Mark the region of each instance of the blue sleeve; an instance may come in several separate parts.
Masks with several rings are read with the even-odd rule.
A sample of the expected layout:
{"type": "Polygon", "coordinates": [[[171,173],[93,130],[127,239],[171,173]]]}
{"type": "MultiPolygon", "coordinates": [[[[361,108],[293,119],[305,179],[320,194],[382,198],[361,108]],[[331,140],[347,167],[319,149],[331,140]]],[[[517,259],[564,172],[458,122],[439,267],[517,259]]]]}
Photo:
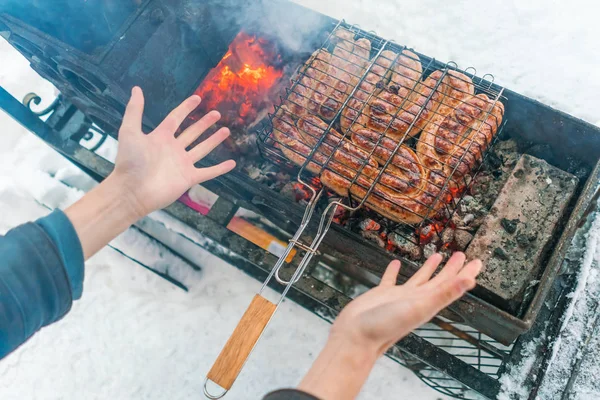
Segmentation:
{"type": "Polygon", "coordinates": [[[76,289],[81,294],[83,275],[83,257],[80,243],[73,227],[67,217],[61,211],[55,211],[47,217],[33,223],[28,223],[12,229],[4,237],[0,237],[0,359],[11,352],[41,328],[62,318],[70,310],[76,289]]]}
{"type": "Polygon", "coordinates": [[[60,210],[56,210],[49,215],[36,221],[46,232],[54,242],[56,246],[67,274],[72,292],[73,300],[77,300],[81,297],[83,289],[84,271],[84,256],[80,241],[72,224],[66,215],[60,210]]]}

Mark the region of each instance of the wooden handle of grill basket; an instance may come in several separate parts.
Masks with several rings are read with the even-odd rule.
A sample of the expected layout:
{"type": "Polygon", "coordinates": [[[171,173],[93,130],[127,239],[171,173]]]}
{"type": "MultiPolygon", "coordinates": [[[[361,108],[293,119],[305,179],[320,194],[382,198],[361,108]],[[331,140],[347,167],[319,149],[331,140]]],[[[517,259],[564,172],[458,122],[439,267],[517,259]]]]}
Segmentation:
{"type": "Polygon", "coordinates": [[[207,378],[220,386],[224,389],[229,390],[237,377],[252,350],[276,309],[276,305],[258,294],[253,299],[231,336],[228,340],[208,374],[207,378]]]}

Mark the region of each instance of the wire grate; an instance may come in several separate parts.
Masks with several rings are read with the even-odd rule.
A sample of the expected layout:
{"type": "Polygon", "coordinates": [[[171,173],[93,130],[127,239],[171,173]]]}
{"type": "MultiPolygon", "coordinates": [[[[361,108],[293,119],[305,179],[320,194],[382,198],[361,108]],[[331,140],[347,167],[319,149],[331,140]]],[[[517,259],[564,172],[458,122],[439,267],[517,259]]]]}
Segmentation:
{"type": "Polygon", "coordinates": [[[296,73],[275,111],[259,132],[259,146],[263,155],[278,164],[299,170],[298,176],[317,176],[330,193],[348,198],[346,208],[354,212],[363,206],[394,222],[394,231],[418,244],[424,229],[432,229],[440,237],[474,179],[501,130],[504,105],[503,89],[493,84],[493,80],[476,77],[474,68],[459,71],[455,63],[441,63],[341,21],[333,30],[324,43],[296,73]]]}

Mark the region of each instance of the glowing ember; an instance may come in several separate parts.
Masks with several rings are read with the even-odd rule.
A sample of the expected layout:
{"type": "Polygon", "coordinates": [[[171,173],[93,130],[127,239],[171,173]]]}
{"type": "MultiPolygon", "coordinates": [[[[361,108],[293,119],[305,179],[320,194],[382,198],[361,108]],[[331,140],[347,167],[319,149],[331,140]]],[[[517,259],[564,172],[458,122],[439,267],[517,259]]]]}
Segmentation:
{"type": "Polygon", "coordinates": [[[396,247],[389,238],[388,240],[387,238],[386,250],[389,251],[393,251],[397,248],[396,247]]]}
{"type": "Polygon", "coordinates": [[[447,204],[451,203],[453,199],[455,199],[459,198],[464,191],[465,187],[458,188],[450,187],[449,189],[449,193],[447,193],[444,199],[447,204]]]}
{"type": "Polygon", "coordinates": [[[371,231],[379,231],[381,227],[381,225],[375,221],[369,218],[370,219],[365,219],[360,222],[359,226],[362,230],[371,231]]]}
{"type": "Polygon", "coordinates": [[[295,199],[297,202],[302,200],[309,201],[312,196],[312,194],[310,190],[304,185],[300,183],[294,183],[292,186],[294,191],[295,199]]]}
{"type": "Polygon", "coordinates": [[[283,66],[275,67],[281,64],[281,57],[272,43],[263,38],[258,38],[241,31],[232,42],[228,51],[216,67],[210,71],[195,93],[202,98],[201,108],[203,112],[215,109],[223,115],[222,123],[229,126],[243,126],[256,121],[258,111],[271,106],[273,94],[271,90],[283,75],[283,66]]]}
{"type": "Polygon", "coordinates": [[[347,213],[345,208],[341,207],[338,206],[335,211],[333,219],[333,222],[339,225],[345,225],[347,220],[348,213],[347,213]]]}
{"type": "Polygon", "coordinates": [[[418,231],[420,243],[422,245],[429,244],[434,237],[434,235],[440,235],[444,228],[444,224],[437,222],[433,223],[425,226],[418,231]]]}

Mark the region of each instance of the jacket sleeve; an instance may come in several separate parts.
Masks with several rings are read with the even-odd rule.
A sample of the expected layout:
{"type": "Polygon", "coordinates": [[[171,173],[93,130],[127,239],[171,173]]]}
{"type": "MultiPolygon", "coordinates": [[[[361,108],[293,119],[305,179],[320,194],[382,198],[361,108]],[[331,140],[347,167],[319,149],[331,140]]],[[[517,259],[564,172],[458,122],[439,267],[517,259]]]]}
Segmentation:
{"type": "Polygon", "coordinates": [[[293,389],[281,389],[283,390],[278,390],[270,393],[263,398],[263,400],[320,400],[313,396],[297,390],[293,389]]]}
{"type": "Polygon", "coordinates": [[[27,223],[10,230],[4,237],[0,236],[0,359],[15,349],[41,328],[60,319],[70,310],[73,299],[79,298],[82,292],[84,263],[81,244],[73,226],[62,211],[55,211],[48,216],[33,223],[27,223]]]}

